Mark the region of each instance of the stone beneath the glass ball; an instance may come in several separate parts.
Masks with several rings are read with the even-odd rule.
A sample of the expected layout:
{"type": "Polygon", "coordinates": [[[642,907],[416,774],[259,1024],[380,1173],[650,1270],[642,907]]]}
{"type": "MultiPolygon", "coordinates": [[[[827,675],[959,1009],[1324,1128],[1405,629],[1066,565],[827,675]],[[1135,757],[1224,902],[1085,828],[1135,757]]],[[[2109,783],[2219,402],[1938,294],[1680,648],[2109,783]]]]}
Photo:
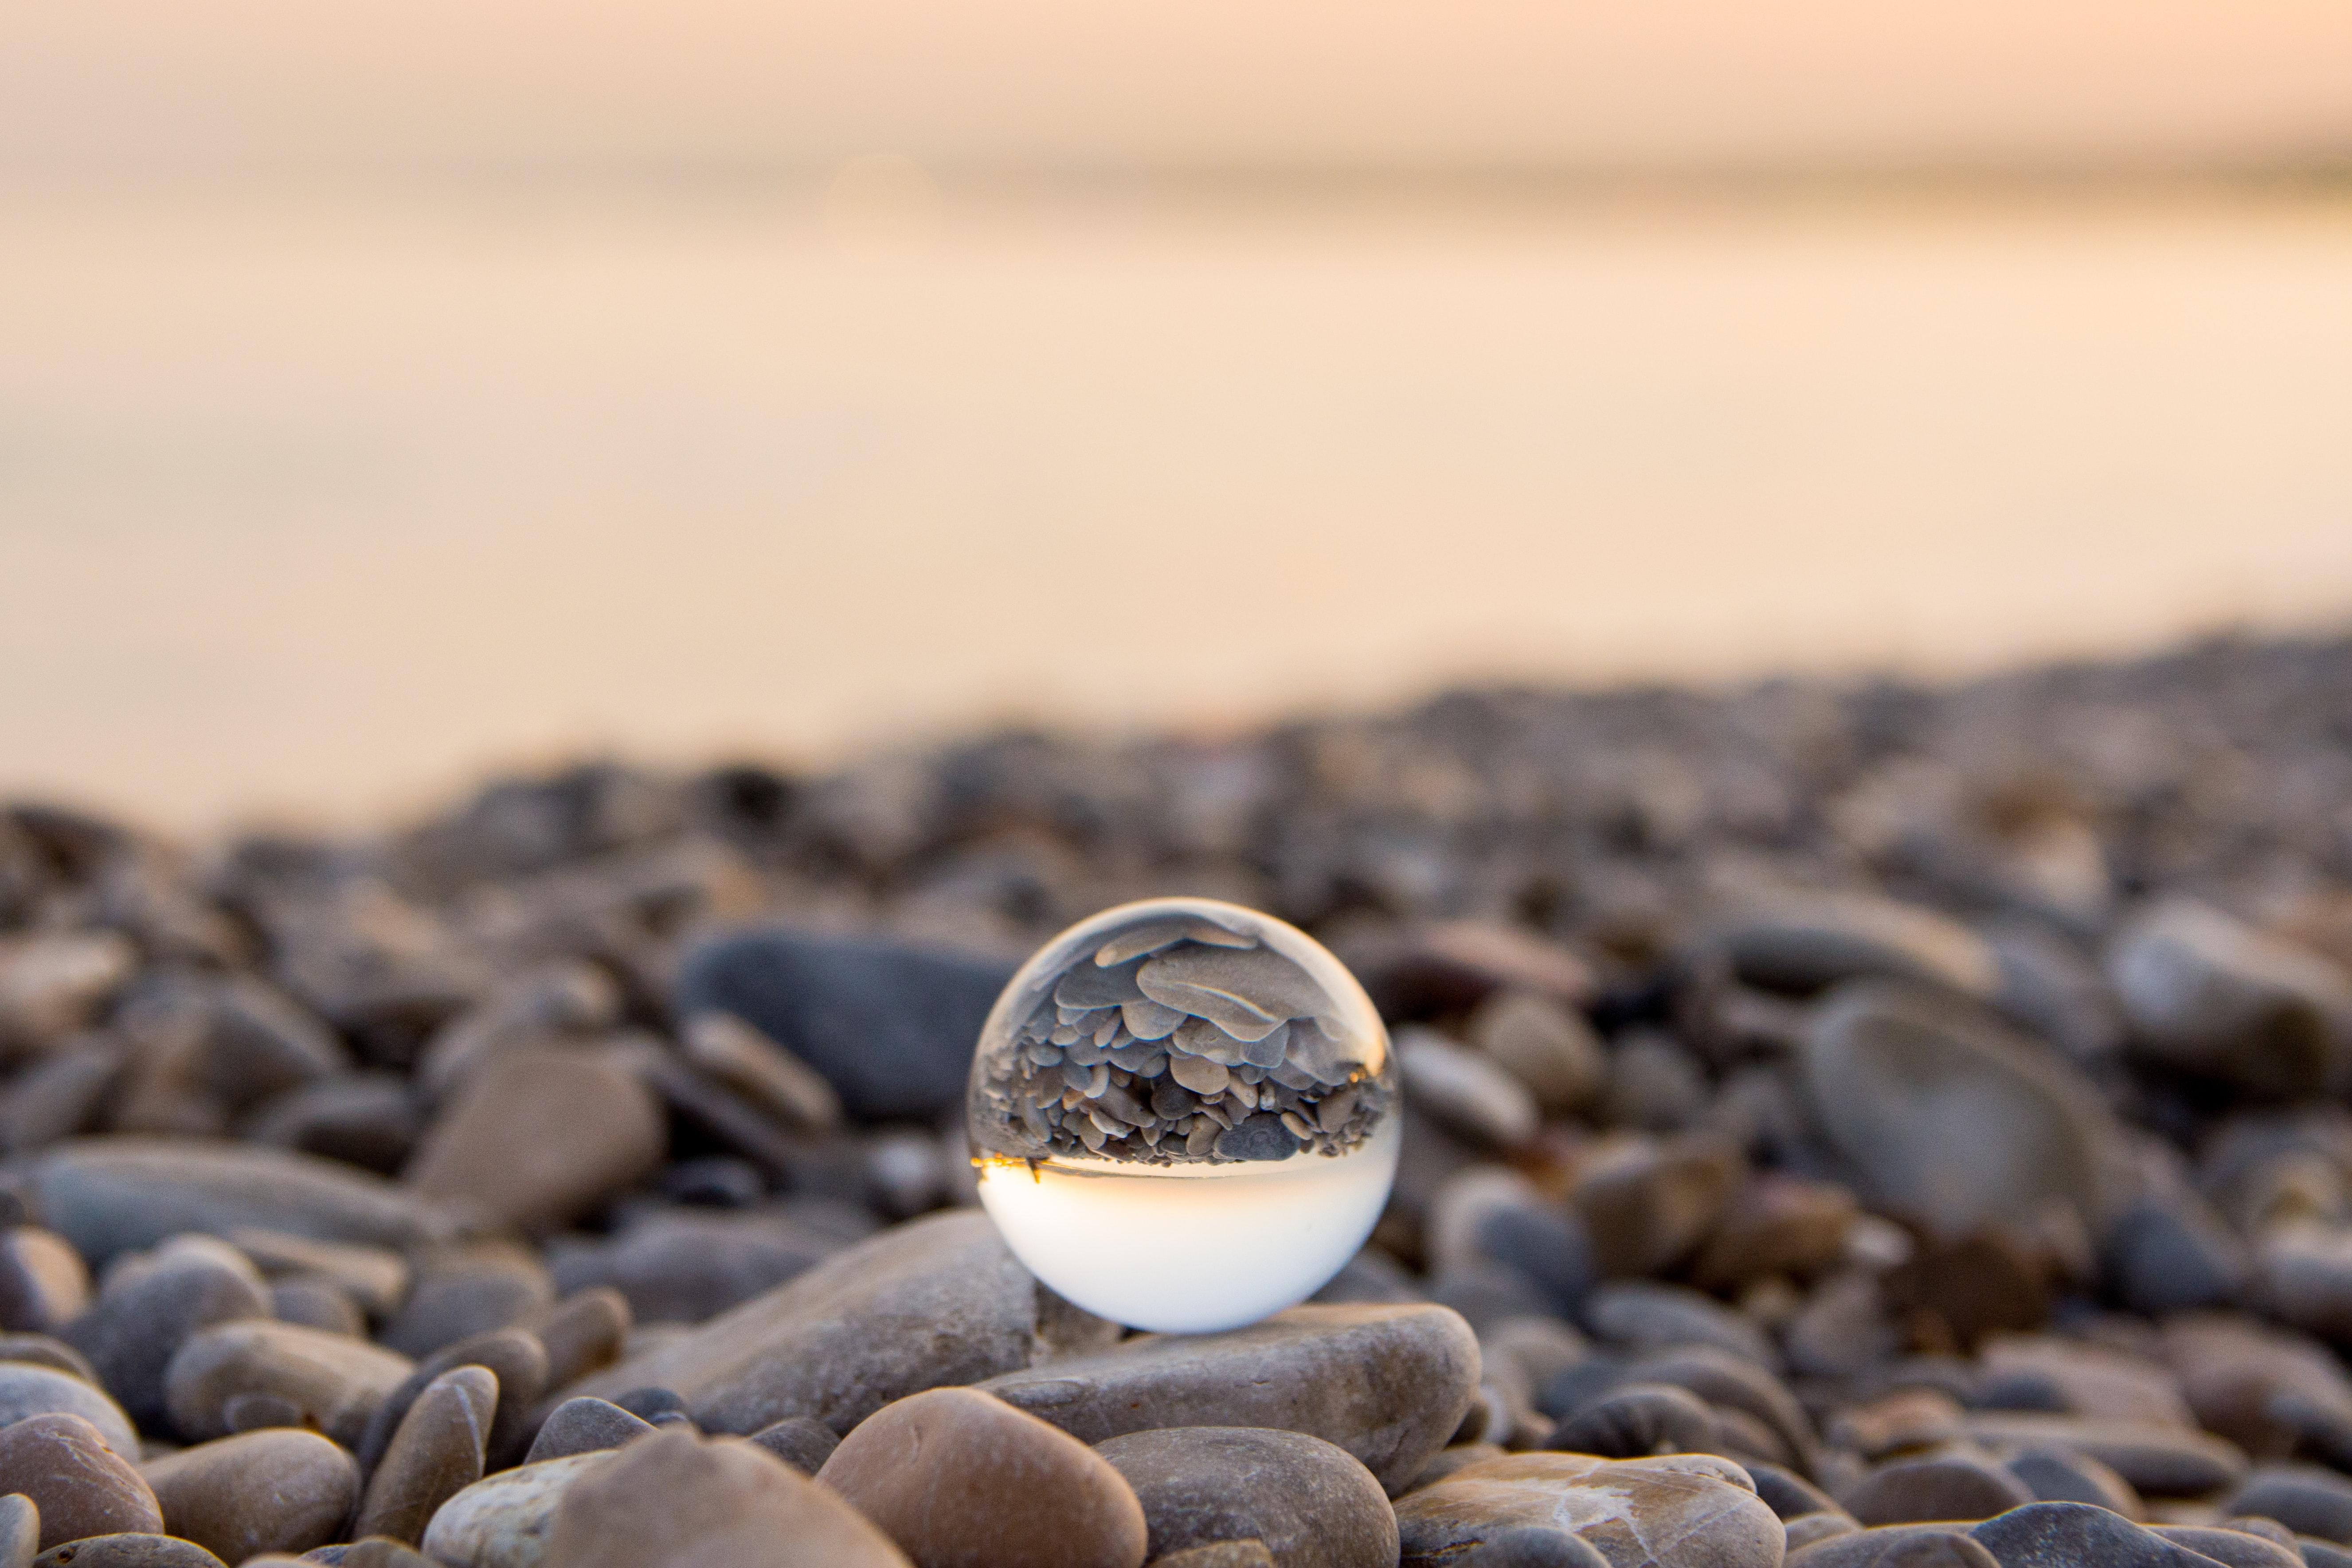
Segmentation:
{"type": "Polygon", "coordinates": [[[1305,1299],[1352,1255],[1377,1219],[1394,1173],[1399,1140],[1397,1081],[1384,1029],[1360,986],[1326,949],[1285,922],[1237,906],[1192,899],[1123,905],[1056,937],[1013,977],[987,1022],[974,1061],[967,1111],[983,1202],[1018,1255],[1043,1280],[1081,1306],[1137,1327],[1186,1332],[1237,1325],[1305,1299]]]}

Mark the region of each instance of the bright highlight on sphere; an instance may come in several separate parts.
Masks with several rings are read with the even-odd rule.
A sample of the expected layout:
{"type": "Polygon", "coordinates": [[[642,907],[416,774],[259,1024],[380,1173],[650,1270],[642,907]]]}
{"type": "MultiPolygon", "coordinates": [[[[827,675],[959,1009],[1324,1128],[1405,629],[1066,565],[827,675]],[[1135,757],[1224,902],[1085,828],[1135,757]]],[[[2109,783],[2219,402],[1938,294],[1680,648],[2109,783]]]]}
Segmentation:
{"type": "Polygon", "coordinates": [[[1259,912],[1211,900],[1171,899],[1118,906],[1070,928],[1037,952],[1005,987],[982,1032],[967,1100],[982,1201],[1022,1263],[1074,1304],[1138,1329],[1191,1333],[1241,1326],[1302,1300],[1331,1278],[1370,1234],[1394,1178],[1400,1144],[1401,1095],[1385,1031],[1362,988],[1329,952],[1295,927],[1259,912]]]}

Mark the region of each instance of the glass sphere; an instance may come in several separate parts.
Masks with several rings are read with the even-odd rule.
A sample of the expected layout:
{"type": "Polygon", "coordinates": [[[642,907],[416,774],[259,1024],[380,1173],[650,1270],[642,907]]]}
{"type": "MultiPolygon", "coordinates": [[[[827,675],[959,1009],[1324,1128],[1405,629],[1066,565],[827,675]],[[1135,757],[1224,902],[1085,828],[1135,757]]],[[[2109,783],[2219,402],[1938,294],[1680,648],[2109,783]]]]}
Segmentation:
{"type": "Polygon", "coordinates": [[[1202,899],[1168,899],[1118,906],[1068,929],[1036,953],[1008,984],[984,1026],[971,1070],[966,1111],[982,1203],[1016,1256],[1042,1280],[1076,1305],[1136,1329],[1205,1332],[1250,1323],[1310,1296],[1355,1253],[1378,1220],[1394,1177],[1400,1146],[1401,1095],[1385,1031],[1364,990],[1329,952],[1297,928],[1250,909],[1202,899]]]}

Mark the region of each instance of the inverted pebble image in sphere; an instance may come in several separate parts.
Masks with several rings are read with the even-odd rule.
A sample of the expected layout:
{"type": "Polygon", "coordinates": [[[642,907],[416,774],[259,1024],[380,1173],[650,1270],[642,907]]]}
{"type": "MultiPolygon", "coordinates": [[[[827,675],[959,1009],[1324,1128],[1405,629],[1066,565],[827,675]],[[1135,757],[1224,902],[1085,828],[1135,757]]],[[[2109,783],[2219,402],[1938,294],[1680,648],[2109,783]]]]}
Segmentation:
{"type": "Polygon", "coordinates": [[[1010,982],[983,1027],[968,1090],[968,1120],[982,1203],[1022,1262],[1076,1305],[1139,1329],[1194,1333],[1243,1325],[1302,1300],[1327,1281],[1365,1241],[1387,1200],[1400,1151],[1401,1098],[1385,1030],[1360,985],[1322,945],[1287,923],[1237,905],[1175,898],[1119,906],[1085,921],[1047,943],[1010,982]]]}

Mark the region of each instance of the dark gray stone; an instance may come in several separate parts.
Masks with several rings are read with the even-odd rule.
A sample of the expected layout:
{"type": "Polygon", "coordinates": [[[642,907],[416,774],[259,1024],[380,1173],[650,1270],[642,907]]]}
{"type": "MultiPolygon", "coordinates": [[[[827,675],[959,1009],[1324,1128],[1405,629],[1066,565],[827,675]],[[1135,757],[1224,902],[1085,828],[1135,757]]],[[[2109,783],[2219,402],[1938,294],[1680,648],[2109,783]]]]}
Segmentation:
{"type": "Polygon", "coordinates": [[[2011,1510],[1974,1527],[1969,1534],[1990,1552],[2003,1568],[2081,1568],[2087,1563],[2101,1568],[2207,1568],[2211,1561],[2100,1507],[2074,1502],[2035,1502],[2011,1510]]]}
{"type": "Polygon", "coordinates": [[[608,1401],[583,1396],[564,1401],[542,1422],[523,1461],[528,1464],[571,1455],[615,1448],[655,1429],[650,1423],[608,1401]]]}
{"type": "Polygon", "coordinates": [[[1379,1480],[1351,1456],[1328,1442],[1297,1432],[1201,1426],[1132,1433],[1098,1444],[1097,1450],[1128,1481],[1143,1505],[1153,1558],[1197,1545],[1234,1540],[1259,1539],[1281,1568],[1391,1568],[1400,1552],[1396,1521],[1379,1480]]]}

